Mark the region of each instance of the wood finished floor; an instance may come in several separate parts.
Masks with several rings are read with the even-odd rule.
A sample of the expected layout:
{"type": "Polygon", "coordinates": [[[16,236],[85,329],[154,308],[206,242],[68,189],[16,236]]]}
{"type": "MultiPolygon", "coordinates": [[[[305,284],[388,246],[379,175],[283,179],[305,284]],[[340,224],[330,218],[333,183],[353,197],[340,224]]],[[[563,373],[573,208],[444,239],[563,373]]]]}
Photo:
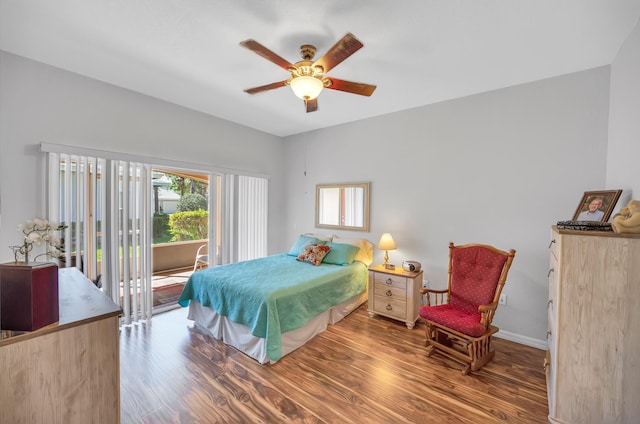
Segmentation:
{"type": "Polygon", "coordinates": [[[215,339],[186,319],[186,309],[178,309],[155,316],[151,325],[123,327],[120,337],[121,365],[121,423],[275,423],[290,422],[313,423],[546,423],[548,411],[542,351],[494,337],[496,356],[492,362],[481,370],[468,376],[460,375],[460,366],[439,356],[425,357],[423,324],[409,331],[402,323],[378,317],[373,319],[367,316],[365,304],[349,316],[275,364],[262,366],[247,356],[215,339]]]}

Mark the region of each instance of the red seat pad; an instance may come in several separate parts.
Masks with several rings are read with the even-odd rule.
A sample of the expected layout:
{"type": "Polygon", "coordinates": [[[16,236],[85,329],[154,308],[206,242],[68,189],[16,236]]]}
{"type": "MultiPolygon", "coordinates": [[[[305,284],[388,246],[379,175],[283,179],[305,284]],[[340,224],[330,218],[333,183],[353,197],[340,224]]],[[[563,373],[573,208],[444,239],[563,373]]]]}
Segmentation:
{"type": "Polygon", "coordinates": [[[480,323],[481,317],[481,313],[469,313],[460,309],[455,308],[448,304],[434,306],[421,306],[419,309],[419,315],[424,319],[429,320],[467,335],[474,337],[478,337],[485,333],[485,327],[480,323]]]}
{"type": "Polygon", "coordinates": [[[478,305],[490,304],[493,300],[501,273],[508,257],[504,255],[481,246],[462,248],[453,248],[451,252],[452,257],[451,294],[450,303],[452,307],[462,310],[470,314],[478,313],[478,305]]]}

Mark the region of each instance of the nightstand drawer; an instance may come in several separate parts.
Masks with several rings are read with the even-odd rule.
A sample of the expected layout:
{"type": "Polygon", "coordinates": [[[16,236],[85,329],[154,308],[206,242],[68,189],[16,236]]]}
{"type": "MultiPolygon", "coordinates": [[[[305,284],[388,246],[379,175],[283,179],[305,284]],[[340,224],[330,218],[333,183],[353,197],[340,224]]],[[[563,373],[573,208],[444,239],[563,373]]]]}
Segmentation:
{"type": "Polygon", "coordinates": [[[379,313],[389,316],[404,320],[407,316],[406,307],[406,301],[402,300],[384,297],[375,295],[374,300],[374,310],[379,313]]]}
{"type": "Polygon", "coordinates": [[[398,288],[406,291],[407,283],[407,279],[404,277],[391,275],[387,274],[377,273],[375,275],[375,285],[376,287],[380,286],[398,288]]]}
{"type": "Polygon", "coordinates": [[[406,301],[406,290],[398,288],[392,286],[388,286],[379,284],[375,284],[375,296],[378,296],[388,298],[393,298],[401,300],[406,301]]]}

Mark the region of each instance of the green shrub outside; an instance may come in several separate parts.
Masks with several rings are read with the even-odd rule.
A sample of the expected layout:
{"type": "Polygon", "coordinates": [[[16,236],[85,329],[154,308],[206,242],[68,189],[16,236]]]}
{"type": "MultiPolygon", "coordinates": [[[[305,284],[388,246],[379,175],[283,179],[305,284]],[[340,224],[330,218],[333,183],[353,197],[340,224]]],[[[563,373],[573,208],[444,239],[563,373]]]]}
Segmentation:
{"type": "Polygon", "coordinates": [[[177,209],[179,212],[194,211],[202,210],[205,211],[208,209],[208,203],[206,197],[198,193],[192,193],[183,195],[177,204],[177,209]]]}
{"type": "Polygon", "coordinates": [[[170,215],[166,214],[158,213],[153,216],[153,239],[160,238],[164,234],[169,232],[169,225],[170,215]]]}
{"type": "Polygon", "coordinates": [[[205,210],[194,210],[196,211],[177,212],[171,215],[170,214],[169,224],[170,230],[173,235],[173,241],[183,241],[204,239],[208,239],[208,212],[205,210]]]}

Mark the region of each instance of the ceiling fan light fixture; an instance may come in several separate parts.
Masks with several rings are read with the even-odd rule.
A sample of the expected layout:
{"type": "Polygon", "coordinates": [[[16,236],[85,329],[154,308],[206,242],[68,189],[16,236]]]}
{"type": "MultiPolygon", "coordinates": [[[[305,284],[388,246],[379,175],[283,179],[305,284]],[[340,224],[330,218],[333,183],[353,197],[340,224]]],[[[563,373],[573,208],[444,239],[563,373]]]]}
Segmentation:
{"type": "Polygon", "coordinates": [[[348,33],[337,42],[321,57],[314,61],[316,49],[313,45],[306,44],[301,46],[300,53],[302,60],[295,63],[291,63],[256,41],[252,39],[242,41],[240,45],[254,52],[290,73],[289,79],[243,90],[251,95],[289,85],[296,96],[304,101],[306,112],[313,112],[318,110],[317,98],[325,88],[333,90],[365,96],[371,96],[377,86],[354,82],[324,76],[330,71],[364,46],[353,34],[348,33]]]}
{"type": "Polygon", "coordinates": [[[290,85],[295,95],[299,98],[305,100],[312,100],[318,97],[322,90],[324,85],[321,79],[315,77],[302,75],[294,78],[290,80],[290,85]]]}

